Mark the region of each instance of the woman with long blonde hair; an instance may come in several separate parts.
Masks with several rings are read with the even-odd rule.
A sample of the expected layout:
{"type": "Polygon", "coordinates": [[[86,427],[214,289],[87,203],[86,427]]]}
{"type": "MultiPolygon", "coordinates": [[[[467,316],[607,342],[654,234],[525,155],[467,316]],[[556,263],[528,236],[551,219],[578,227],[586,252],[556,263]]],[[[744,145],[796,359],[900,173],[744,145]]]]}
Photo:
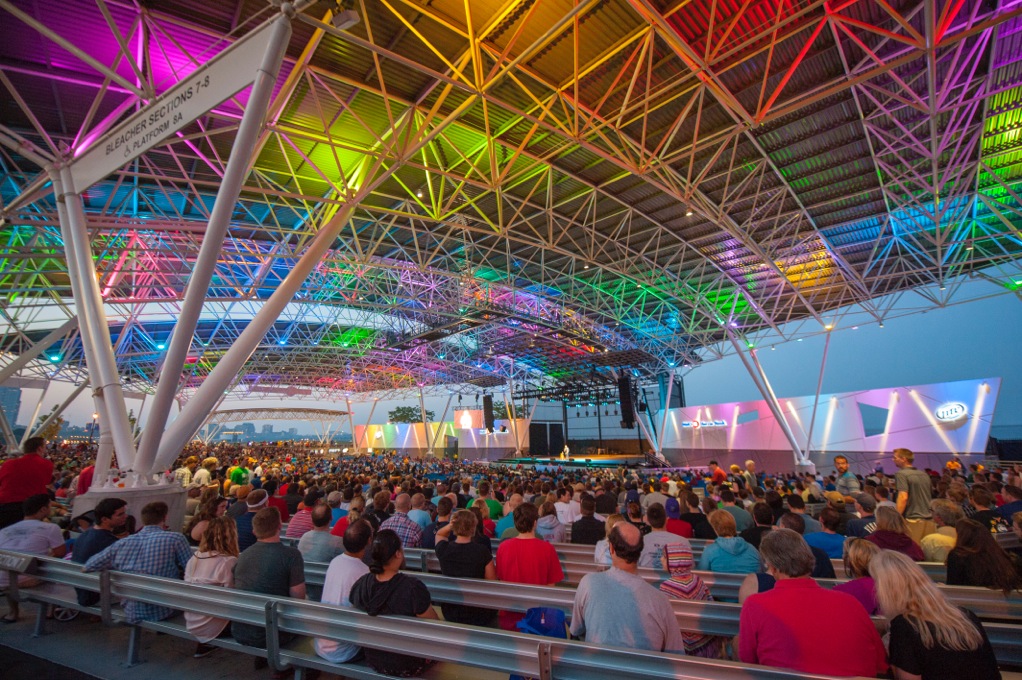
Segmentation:
{"type": "Polygon", "coordinates": [[[896,680],[934,680],[968,678],[972,680],[992,680],[1000,678],[994,653],[981,623],[973,613],[950,603],[926,573],[908,555],[884,549],[870,561],[869,570],[875,582],[877,602],[882,613],[890,622],[890,663],[896,680]]]}
{"type": "MultiPolygon", "coordinates": [[[[188,562],[185,569],[184,580],[189,583],[208,586],[233,587],[234,583],[233,571],[239,555],[238,535],[235,520],[226,516],[218,516],[209,520],[201,538],[199,549],[188,562]]],[[[199,640],[193,657],[202,658],[217,648],[206,643],[216,638],[230,634],[229,620],[188,612],[184,612],[188,631],[199,640]]]]}
{"type": "Polygon", "coordinates": [[[864,538],[882,549],[896,551],[904,554],[916,561],[924,561],[924,555],[921,547],[911,537],[908,532],[908,525],[902,516],[894,507],[880,506],[876,510],[876,530],[864,538]]]}

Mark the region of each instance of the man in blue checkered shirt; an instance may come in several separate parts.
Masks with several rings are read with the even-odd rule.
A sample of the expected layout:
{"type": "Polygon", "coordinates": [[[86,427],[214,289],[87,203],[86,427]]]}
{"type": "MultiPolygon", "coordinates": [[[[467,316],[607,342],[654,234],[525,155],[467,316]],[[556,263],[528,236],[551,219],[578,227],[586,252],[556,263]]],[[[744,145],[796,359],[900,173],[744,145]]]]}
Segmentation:
{"type": "Polygon", "coordinates": [[[380,530],[389,529],[395,531],[401,540],[404,549],[420,547],[422,538],[422,529],[416,522],[409,518],[408,513],[411,509],[411,498],[407,493],[401,493],[395,500],[395,513],[380,525],[380,530]]]}
{"type": "MultiPolygon", "coordinates": [[[[168,531],[165,523],[169,507],[163,502],[151,502],[141,509],[142,530],[115,543],[89,559],[83,568],[87,572],[111,569],[130,573],[181,579],[186,564],[192,555],[187,541],[181,533],[168,531]]],[[[124,609],[128,622],[157,621],[168,618],[176,612],[172,609],[149,603],[124,600],[124,609]]]]}

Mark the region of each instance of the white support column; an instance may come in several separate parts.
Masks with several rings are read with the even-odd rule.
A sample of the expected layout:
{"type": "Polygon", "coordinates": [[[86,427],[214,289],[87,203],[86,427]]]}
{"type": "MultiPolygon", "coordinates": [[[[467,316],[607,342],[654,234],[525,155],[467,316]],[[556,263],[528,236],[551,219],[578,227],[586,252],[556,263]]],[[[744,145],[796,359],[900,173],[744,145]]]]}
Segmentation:
{"type": "Polygon", "coordinates": [[[78,326],[78,317],[72,317],[59,327],[50,332],[31,347],[17,356],[0,371],[0,384],[2,384],[40,355],[51,345],[65,336],[78,326]]]}
{"type": "Polygon", "coordinates": [[[2,435],[7,448],[8,454],[19,450],[19,443],[5,414],[0,410],[0,432],[2,435]]]}
{"type": "Polygon", "coordinates": [[[829,346],[831,338],[831,330],[828,329],[823,352],[816,391],[810,421],[809,428],[807,434],[803,462],[806,462],[812,450],[812,438],[821,390],[824,377],[824,373],[827,361],[829,346]]]}
{"type": "Polygon", "coordinates": [[[353,412],[351,406],[351,401],[349,397],[346,397],[346,406],[348,413],[348,417],[352,440],[352,448],[355,450],[354,453],[357,453],[357,448],[355,445],[355,427],[353,417],[353,412]]]}
{"type": "Polygon", "coordinates": [[[750,354],[756,363],[756,367],[751,364],[742,349],[737,339],[731,331],[725,327],[725,331],[737,354],[759,390],[790,444],[794,455],[796,466],[801,465],[803,460],[801,450],[791,430],[769,383],[765,381],[766,377],[759,364],[754,352],[750,350],[750,354]]]}
{"type": "Polygon", "coordinates": [[[102,395],[106,410],[106,420],[120,461],[126,462],[130,470],[135,458],[135,451],[122,387],[119,378],[105,310],[99,288],[81,196],[76,193],[70,171],[66,166],[60,169],[60,183],[58,201],[64,205],[61,227],[68,259],[75,259],[80,294],[75,301],[79,319],[87,321],[82,327],[83,335],[90,335],[95,364],[89,367],[94,389],[102,395]]]}
{"type": "MultiPolygon", "coordinates": [[[[363,431],[363,435],[368,438],[368,428],[374,413],[376,407],[379,401],[374,399],[369,415],[366,422],[366,425],[363,431]]],[[[359,443],[360,439],[355,441],[355,450],[356,454],[358,453],[359,443]]],[[[367,449],[368,447],[368,439],[367,440],[367,449]]],[[[353,436],[354,438],[354,431],[353,436]]]]}
{"type": "Polygon", "coordinates": [[[656,452],[659,457],[663,458],[662,444],[666,437],[666,425],[668,417],[669,407],[671,400],[675,375],[673,370],[668,373],[668,384],[666,392],[665,402],[662,405],[663,412],[661,420],[661,425],[658,438],[661,446],[657,448],[656,452]]]}
{"type": "Polygon", "coordinates": [[[271,37],[251,91],[214,204],[200,250],[194,265],[162,366],[158,370],[160,379],[142,438],[136,467],[143,472],[153,471],[160,440],[163,435],[174,398],[177,393],[187,356],[209,287],[246,174],[249,162],[260,133],[291,32],[291,17],[282,12],[275,20],[271,37]]]}
{"type": "MultiPolygon", "coordinates": [[[[636,422],[648,444],[654,452],[655,455],[660,456],[660,446],[658,441],[652,437],[649,430],[644,422],[643,422],[641,414],[636,414],[636,422]]],[[[648,410],[647,413],[647,418],[648,417],[648,410]]]]}
{"type": "Polygon", "coordinates": [[[427,455],[433,455],[432,449],[429,445],[430,439],[430,435],[428,427],[428,421],[424,401],[424,397],[422,388],[420,385],[418,392],[420,404],[420,415],[422,423],[424,427],[424,442],[427,446],[427,455]]]}
{"type": "MultiPolygon", "coordinates": [[[[98,375],[96,371],[97,362],[93,344],[93,335],[90,330],[93,321],[75,316],[79,321],[79,336],[83,349],[89,374],[88,381],[91,387],[95,411],[104,422],[107,418],[106,402],[99,387],[98,375]]],[[[103,424],[100,429],[101,433],[95,465],[94,479],[101,479],[104,484],[113,454],[113,446],[109,438],[109,429],[103,424]],[[107,440],[103,439],[102,432],[106,432],[107,440]]],[[[50,170],[54,193],[57,198],[56,204],[61,228],[61,233],[66,243],[70,243],[70,236],[65,228],[68,223],[68,211],[62,197],[62,185],[59,174],[55,171],[50,170]]],[[[69,256],[66,260],[73,297],[82,300],[85,294],[78,275],[78,267],[75,258],[69,256]]]]}
{"type": "MultiPolygon", "coordinates": [[[[48,416],[46,420],[33,430],[31,426],[26,428],[25,435],[21,443],[23,447],[25,441],[29,438],[30,433],[35,434],[43,431],[63,413],[67,408],[85,389],[89,383],[84,383],[79,386],[48,416]]],[[[34,416],[30,422],[36,421],[34,416]]]]}
{"type": "Polygon", "coordinates": [[[436,444],[443,429],[447,414],[449,411],[453,398],[453,393],[449,395],[444,411],[433,436],[430,441],[428,455],[436,456],[435,452],[436,444]]]}
{"type": "Polygon", "coordinates": [[[43,389],[28,421],[28,425],[26,426],[25,435],[19,445],[23,445],[25,440],[27,440],[29,433],[36,429],[34,426],[38,418],[50,384],[48,382],[43,389]]]}

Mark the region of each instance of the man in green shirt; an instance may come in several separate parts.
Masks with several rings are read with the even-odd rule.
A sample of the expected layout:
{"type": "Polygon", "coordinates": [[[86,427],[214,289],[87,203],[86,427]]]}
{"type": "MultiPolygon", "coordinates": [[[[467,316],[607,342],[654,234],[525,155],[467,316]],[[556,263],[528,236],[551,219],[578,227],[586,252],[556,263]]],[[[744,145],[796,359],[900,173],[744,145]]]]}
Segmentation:
{"type": "Polygon", "coordinates": [[[895,485],[897,492],[896,509],[905,517],[911,538],[918,543],[926,536],[935,532],[936,528],[930,507],[932,485],[928,474],[913,467],[914,453],[910,450],[903,448],[893,450],[893,461],[899,469],[895,476],[895,485]]]}

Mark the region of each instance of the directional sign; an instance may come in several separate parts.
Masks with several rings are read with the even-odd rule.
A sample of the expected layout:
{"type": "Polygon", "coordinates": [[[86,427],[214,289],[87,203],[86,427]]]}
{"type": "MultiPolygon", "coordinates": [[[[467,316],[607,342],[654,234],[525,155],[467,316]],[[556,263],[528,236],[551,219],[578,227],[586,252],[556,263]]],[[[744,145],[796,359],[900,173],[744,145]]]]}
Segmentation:
{"type": "Polygon", "coordinates": [[[81,192],[155,146],[213,108],[236,94],[254,81],[271,37],[273,22],[268,22],[225,50],[91,145],[70,164],[76,192],[81,192]]]}

